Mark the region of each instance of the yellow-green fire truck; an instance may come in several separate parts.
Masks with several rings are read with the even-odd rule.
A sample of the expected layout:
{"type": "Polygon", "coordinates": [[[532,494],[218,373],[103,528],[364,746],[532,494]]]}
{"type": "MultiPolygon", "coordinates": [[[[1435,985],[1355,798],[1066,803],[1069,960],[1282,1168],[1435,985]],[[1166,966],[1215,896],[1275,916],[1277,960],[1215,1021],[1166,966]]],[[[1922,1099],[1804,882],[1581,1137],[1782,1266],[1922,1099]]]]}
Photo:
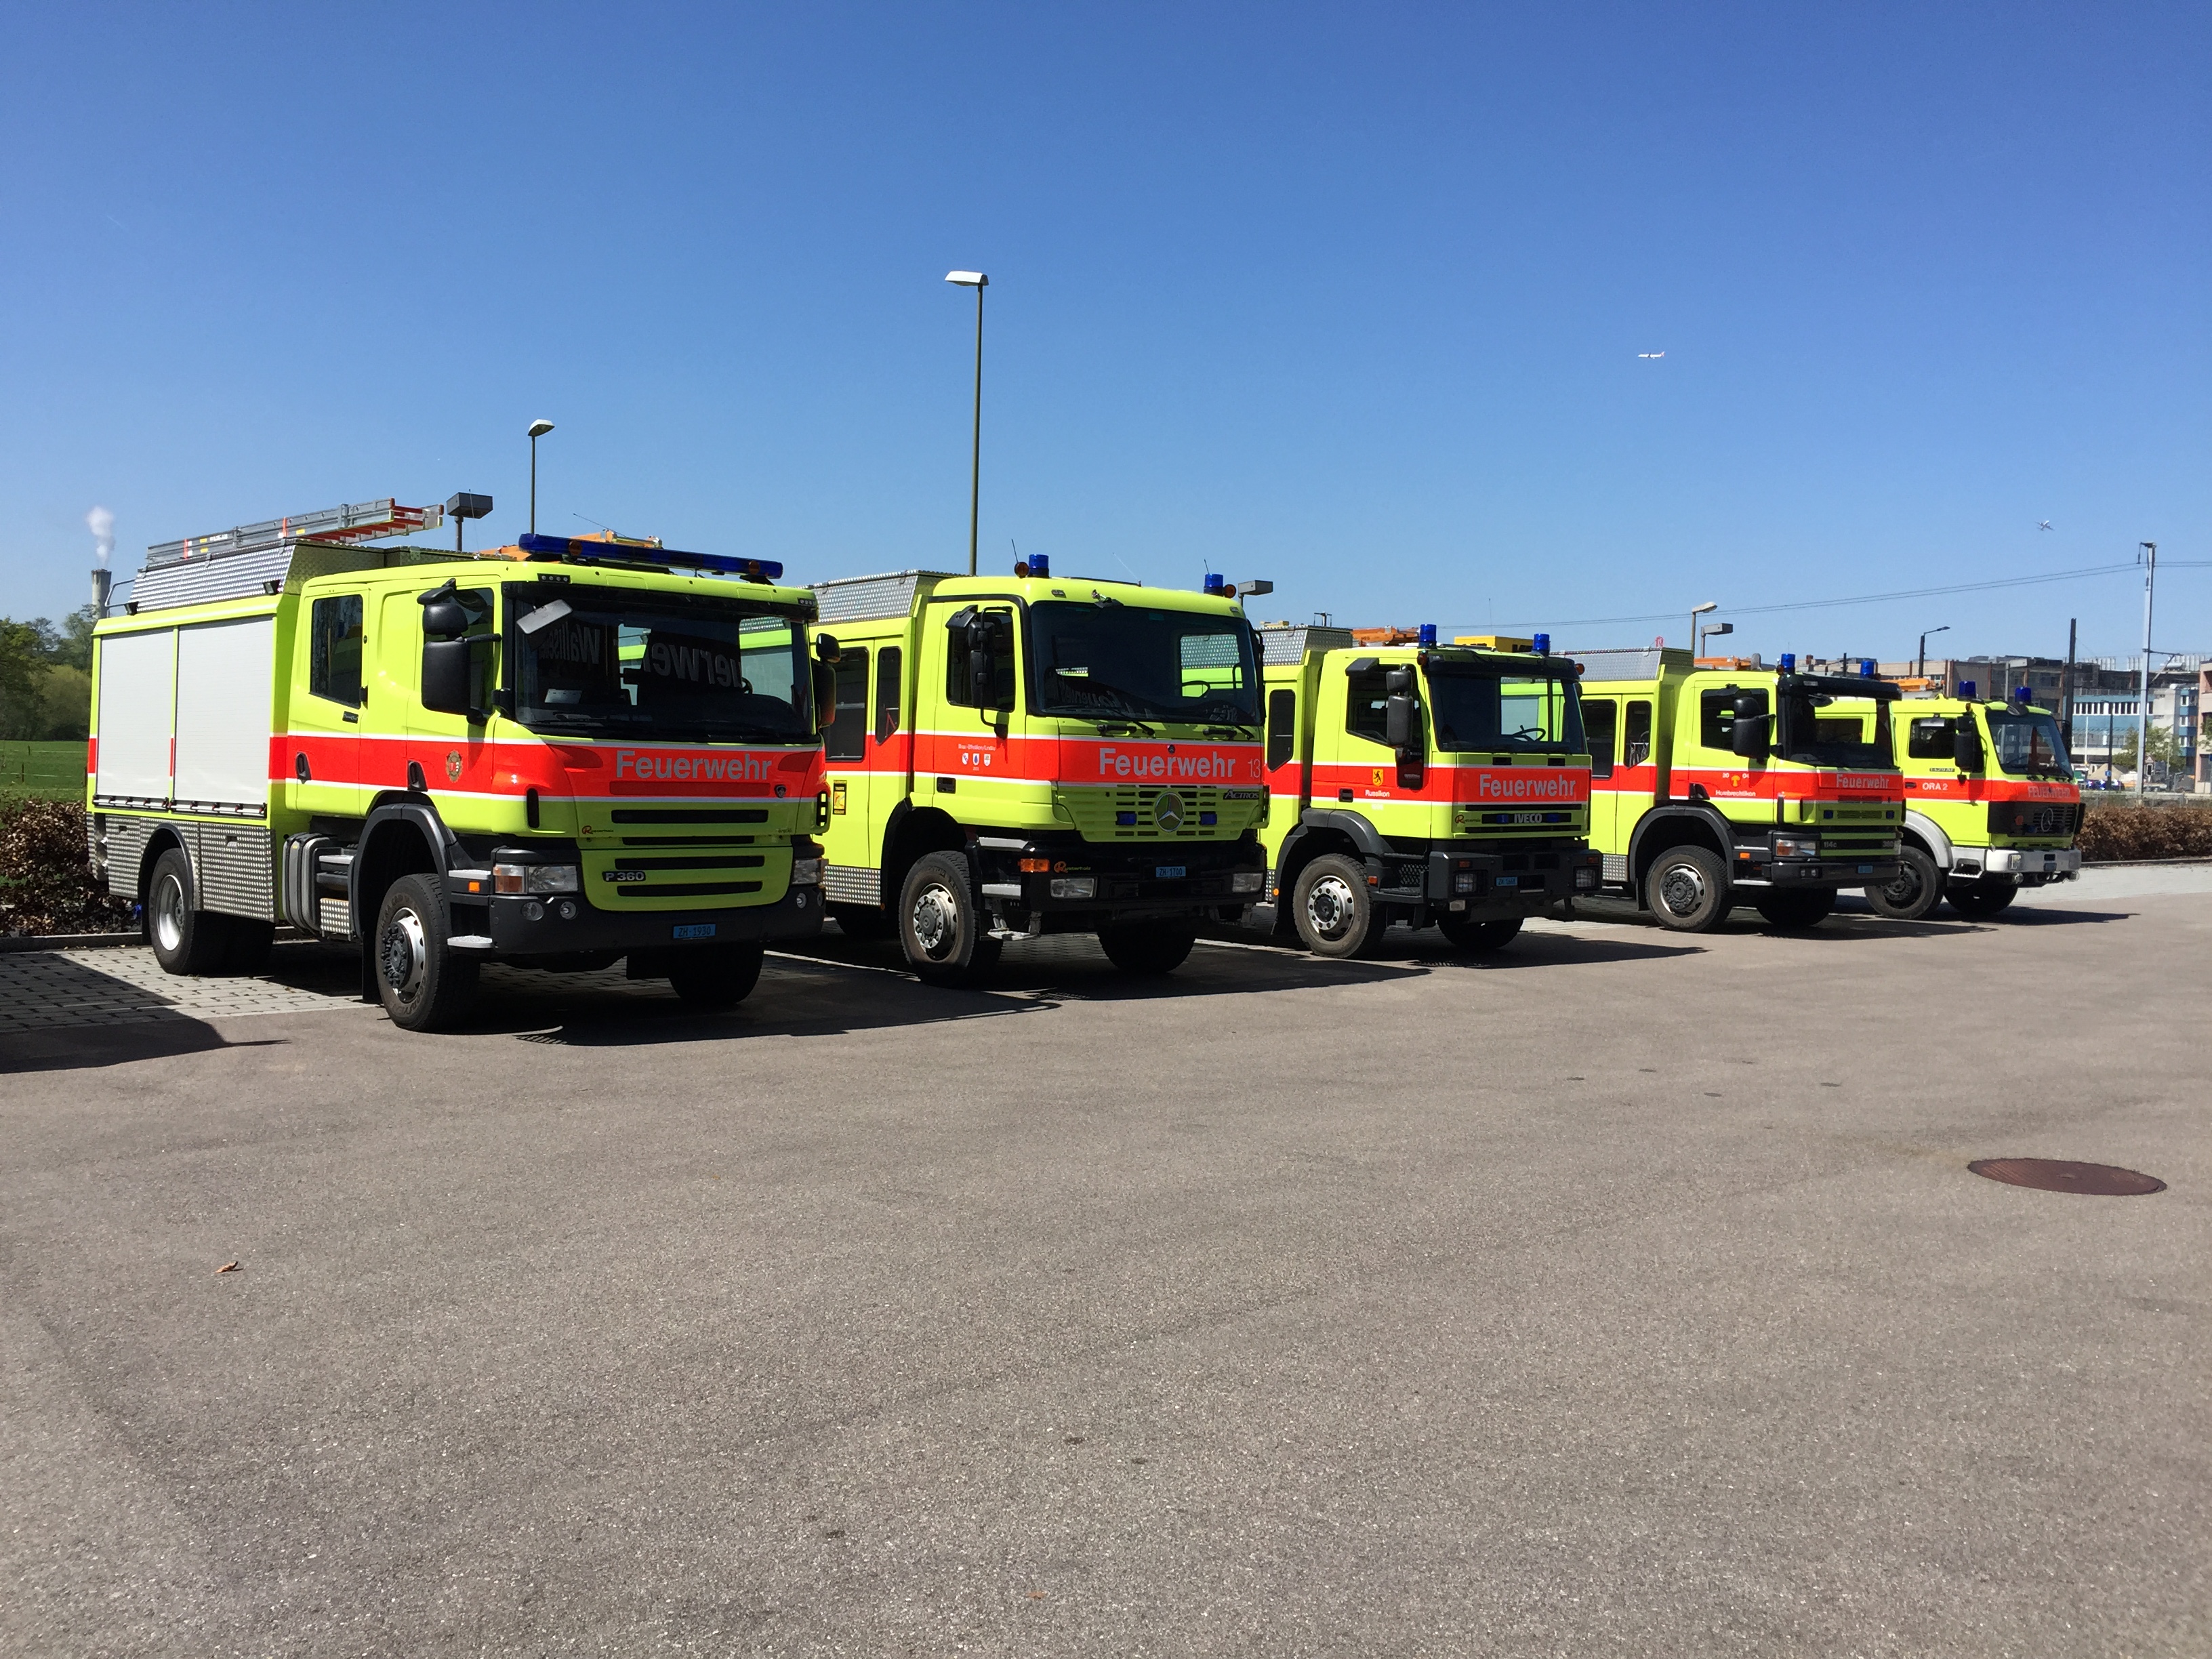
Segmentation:
{"type": "Polygon", "coordinates": [[[777,586],[781,568],[628,541],[532,537],[492,555],[365,544],[437,525],[441,513],[383,500],[154,547],[126,611],[96,627],[88,800],[92,860],[112,894],[141,902],[153,951],[170,973],[251,970],[283,922],[361,951],[363,993],[407,1029],[434,1028],[459,1016],[487,960],[570,971],[627,960],[631,977],[666,977],[687,1001],[728,1006],[753,988],[766,941],[816,933],[823,921],[816,830],[823,811],[809,591],[777,586]]]}
{"type": "Polygon", "coordinates": [[[1267,808],[1261,762],[1259,667],[1250,625],[1228,597],[1054,575],[1038,558],[1003,576],[962,576],[915,570],[818,583],[822,653],[835,659],[835,715],[827,730],[826,896],[841,926],[857,935],[896,931],[908,962],[925,981],[958,984],[988,971],[1006,941],[1061,932],[1094,933],[1115,964],[1134,974],[1170,972],[1188,955],[1201,921],[1235,921],[1259,897],[1264,866],[1257,831],[1267,808]]]}
{"type": "Polygon", "coordinates": [[[1587,848],[1591,779],[1574,664],[1548,653],[1547,641],[1437,643],[1433,624],[1364,644],[1345,629],[1278,624],[1261,627],[1267,690],[1268,910],[1255,917],[1325,957],[1351,957],[1372,950],[1393,922],[1417,929],[1434,924],[1460,949],[1490,951],[1511,941],[1527,919],[1598,888],[1601,860],[1587,848]]]}
{"type": "Polygon", "coordinates": [[[1869,885],[1867,898],[1878,913],[1899,920],[1920,919],[1946,898],[1961,916],[1990,916],[2008,907],[2021,889],[2076,878],[2081,860],[2075,843],[2083,815],[2081,799],[2057,722],[2051,711],[2032,706],[2027,688],[2020,688],[2010,702],[1976,700],[1973,682],[1966,682],[1960,698],[1905,698],[1887,706],[1894,744],[1902,757],[1906,806],[1899,873],[1893,882],[1869,885]]]}
{"type": "Polygon", "coordinates": [[[1698,667],[1686,650],[1656,648],[1571,653],[1583,665],[1583,714],[1593,763],[1592,843],[1602,853],[1607,890],[1633,897],[1668,928],[1692,933],[1717,927],[1735,904],[1749,904],[1777,928],[1813,927],[1831,913],[1837,891],[1897,879],[1904,792],[1887,724],[1848,711],[1894,702],[1899,688],[1869,678],[1800,674],[1786,653],[1778,670],[1753,665],[1698,667]]]}

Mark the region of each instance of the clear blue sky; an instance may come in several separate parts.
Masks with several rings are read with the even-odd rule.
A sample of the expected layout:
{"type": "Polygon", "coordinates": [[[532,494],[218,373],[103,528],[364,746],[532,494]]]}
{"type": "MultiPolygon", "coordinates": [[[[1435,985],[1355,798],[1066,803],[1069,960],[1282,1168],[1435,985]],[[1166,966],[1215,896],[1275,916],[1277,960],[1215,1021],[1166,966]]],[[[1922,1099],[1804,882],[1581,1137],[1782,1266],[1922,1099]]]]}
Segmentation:
{"type": "MultiPolygon", "coordinates": [[[[1195,586],[1206,567],[1278,583],[1255,614],[1378,623],[1544,623],[1583,647],[1648,640],[1656,624],[1560,627],[1566,620],[1856,594],[2124,561],[2148,538],[2171,560],[2212,559],[2212,12],[2202,6],[1140,7],[100,7],[16,9],[0,35],[0,612],[57,614],[82,601],[92,505],[112,508],[124,570],[150,542],[353,499],[494,494],[486,539],[522,529],[530,418],[559,423],[541,450],[540,528],[608,524],[691,548],[782,557],[799,580],[964,560],[972,308],[948,268],[989,271],[981,540],[988,563],[1048,551],[1060,570],[1195,586]]],[[[2129,651],[2140,635],[2140,583],[2122,577],[1741,621],[1740,647],[1899,654],[1933,623],[1960,649],[2060,652],[2077,614],[2086,653],[2129,651]]],[[[2212,651],[2212,570],[2161,578],[2160,645],[2212,651]]]]}

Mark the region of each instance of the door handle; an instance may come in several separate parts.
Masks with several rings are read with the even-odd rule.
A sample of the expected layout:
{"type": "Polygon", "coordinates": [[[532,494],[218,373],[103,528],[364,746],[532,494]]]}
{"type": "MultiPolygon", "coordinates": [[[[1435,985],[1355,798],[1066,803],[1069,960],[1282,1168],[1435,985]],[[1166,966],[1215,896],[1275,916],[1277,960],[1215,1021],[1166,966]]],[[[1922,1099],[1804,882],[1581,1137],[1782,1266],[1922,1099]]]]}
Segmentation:
{"type": "Polygon", "coordinates": [[[342,715],[342,720],[347,723],[358,723],[358,713],[352,711],[345,711],[342,715]]]}

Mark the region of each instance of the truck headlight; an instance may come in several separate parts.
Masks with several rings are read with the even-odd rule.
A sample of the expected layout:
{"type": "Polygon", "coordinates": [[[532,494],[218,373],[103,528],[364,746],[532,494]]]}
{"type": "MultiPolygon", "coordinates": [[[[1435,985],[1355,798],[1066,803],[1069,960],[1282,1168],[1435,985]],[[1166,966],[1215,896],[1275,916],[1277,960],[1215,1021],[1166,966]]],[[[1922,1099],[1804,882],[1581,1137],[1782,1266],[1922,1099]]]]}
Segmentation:
{"type": "Polygon", "coordinates": [[[791,883],[794,885],[818,885],[822,879],[823,860],[819,857],[794,858],[792,866],[791,883]]]}
{"type": "Polygon", "coordinates": [[[1820,855],[1818,838],[1777,836],[1771,843],[1773,854],[1778,858],[1816,858],[1820,855]]]}
{"type": "Polygon", "coordinates": [[[1476,893],[1478,887],[1478,877],[1473,872],[1455,872],[1452,880],[1452,891],[1456,895],[1471,895],[1476,893]]]}
{"type": "Polygon", "coordinates": [[[498,894],[576,892],[580,888],[579,872],[574,866],[503,864],[494,865],[494,891],[498,894]]]}
{"type": "Polygon", "coordinates": [[[1235,893],[1248,893],[1257,894],[1262,890],[1265,872],[1258,871],[1242,871],[1232,872],[1231,890],[1235,893]]]}
{"type": "Polygon", "coordinates": [[[1094,877],[1059,877],[1052,879],[1049,884],[1050,896],[1056,899],[1091,899],[1096,897],[1097,884],[1094,877]]]}
{"type": "Polygon", "coordinates": [[[1584,865],[1576,869],[1572,875],[1575,891],[1593,892],[1598,890],[1601,872],[1597,866],[1584,865]]]}

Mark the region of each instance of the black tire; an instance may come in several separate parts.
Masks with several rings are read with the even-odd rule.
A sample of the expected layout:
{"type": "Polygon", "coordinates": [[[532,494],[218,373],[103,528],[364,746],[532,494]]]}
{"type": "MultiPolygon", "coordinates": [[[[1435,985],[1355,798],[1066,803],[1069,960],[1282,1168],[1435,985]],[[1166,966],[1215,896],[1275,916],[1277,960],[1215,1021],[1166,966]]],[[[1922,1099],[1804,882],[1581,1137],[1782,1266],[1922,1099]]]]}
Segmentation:
{"type": "Polygon", "coordinates": [[[1666,848],[1656,856],[1646,872],[1644,886],[1646,905],[1661,925],[1673,931],[1699,933],[1714,930],[1726,919],[1731,904],[1726,872],[1718,855],[1700,846],[1686,845],[1666,848]]]}
{"type": "Polygon", "coordinates": [[[1189,923],[1170,921],[1156,921],[1100,928],[1097,937],[1103,950],[1117,968],[1128,974],[1158,977],[1172,972],[1186,960],[1195,944],[1195,927],[1189,923]]]}
{"type": "Polygon", "coordinates": [[[678,996],[688,1005],[699,1009],[728,1009],[742,1002],[756,988],[763,968],[765,947],[758,943],[688,947],[677,952],[670,963],[669,982],[678,996]]]}
{"type": "Polygon", "coordinates": [[[1999,883],[1983,877],[1971,882],[1954,884],[1946,890],[1944,896],[1956,913],[1971,921],[1994,917],[2008,908],[2017,896],[2018,888],[2011,883],[1999,883]]]}
{"type": "Polygon", "coordinates": [[[879,908],[856,905],[831,906],[830,915],[845,936],[854,939],[874,940],[889,937],[894,930],[893,920],[879,908]]]}
{"type": "Polygon", "coordinates": [[[1366,873],[1363,863],[1340,854],[1325,854],[1302,867],[1294,884],[1291,905],[1293,921],[1301,942],[1315,954],[1333,958],[1350,958],[1367,954],[1379,945],[1386,924],[1376,909],[1366,883],[1366,873]]]}
{"type": "Polygon", "coordinates": [[[1437,925],[1448,942],[1459,950],[1472,953],[1494,952],[1510,944],[1522,930],[1522,918],[1483,921],[1470,921],[1448,913],[1438,919],[1437,925]]]}
{"type": "Polygon", "coordinates": [[[271,923],[227,916],[229,937],[224,953],[222,969],[225,973],[243,975],[259,974],[265,967],[273,946],[274,927],[271,923]]]}
{"type": "Polygon", "coordinates": [[[1943,879],[1932,858],[1920,849],[1908,846],[1900,849],[1900,871],[1896,880],[1885,885],[1869,884],[1863,892],[1873,910],[1887,919],[1904,921],[1918,921],[1931,912],[1941,901],[1943,894],[1943,879]]]}
{"type": "Polygon", "coordinates": [[[173,975],[203,975],[222,970],[232,937],[230,918],[198,909],[190,860],[181,848],[171,848],[157,859],[147,891],[143,923],[145,937],[161,968],[173,975]]]}
{"type": "Polygon", "coordinates": [[[925,855],[911,867],[902,885],[898,916],[900,940],[907,964],[927,984],[954,987],[973,984],[997,966],[1002,943],[988,936],[969,861],[960,854],[940,852],[925,855]]]}
{"type": "Polygon", "coordinates": [[[368,944],[378,994],[393,1024],[411,1032],[447,1029],[464,1015],[473,998],[478,977],[478,962],[451,951],[443,885],[437,877],[416,874],[400,878],[387,891],[379,909],[376,930],[368,944]]]}
{"type": "Polygon", "coordinates": [[[1753,901],[1754,906],[1770,927],[1779,931],[1801,931],[1817,926],[1832,913],[1836,898],[1832,889],[1799,889],[1765,892],[1753,901]]]}

